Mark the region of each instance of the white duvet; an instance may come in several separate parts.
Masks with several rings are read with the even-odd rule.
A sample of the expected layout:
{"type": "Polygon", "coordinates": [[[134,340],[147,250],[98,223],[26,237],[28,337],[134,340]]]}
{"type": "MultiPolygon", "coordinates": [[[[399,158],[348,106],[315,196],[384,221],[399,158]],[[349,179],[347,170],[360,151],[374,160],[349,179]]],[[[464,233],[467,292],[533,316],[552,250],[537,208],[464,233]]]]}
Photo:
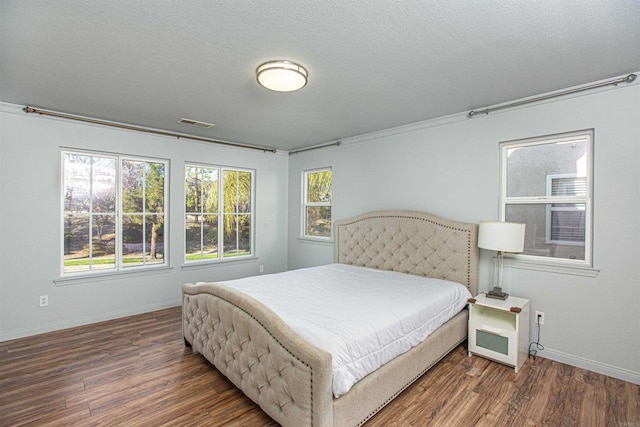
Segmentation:
{"type": "Polygon", "coordinates": [[[463,309],[470,294],[466,287],[458,283],[393,272],[339,264],[308,268],[276,274],[258,276],[223,282],[261,301],[278,315],[295,331],[309,342],[331,354],[333,367],[333,394],[337,397],[347,392],[357,381],[400,354],[405,352],[422,341],[431,333],[463,309]]]}

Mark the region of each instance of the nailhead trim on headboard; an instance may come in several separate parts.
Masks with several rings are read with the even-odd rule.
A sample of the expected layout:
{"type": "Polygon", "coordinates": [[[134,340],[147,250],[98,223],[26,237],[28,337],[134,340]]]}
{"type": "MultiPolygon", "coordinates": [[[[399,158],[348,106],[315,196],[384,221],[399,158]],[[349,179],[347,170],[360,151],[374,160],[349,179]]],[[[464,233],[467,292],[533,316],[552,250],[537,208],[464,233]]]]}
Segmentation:
{"type": "Polygon", "coordinates": [[[378,211],[349,219],[336,221],[335,228],[336,245],[335,252],[336,262],[370,267],[457,281],[467,286],[474,295],[477,291],[477,224],[459,222],[446,219],[425,213],[409,211],[378,211]]]}

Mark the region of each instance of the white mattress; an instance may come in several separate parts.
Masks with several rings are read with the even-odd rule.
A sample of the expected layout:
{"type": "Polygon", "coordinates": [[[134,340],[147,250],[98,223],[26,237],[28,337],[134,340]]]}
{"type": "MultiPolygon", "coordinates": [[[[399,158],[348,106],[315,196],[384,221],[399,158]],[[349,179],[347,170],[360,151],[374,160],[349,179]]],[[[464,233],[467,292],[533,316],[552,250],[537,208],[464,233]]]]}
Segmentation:
{"type": "Polygon", "coordinates": [[[333,366],[333,394],[337,397],[345,393],[360,379],[400,354],[405,352],[422,341],[431,333],[463,309],[470,294],[466,287],[458,283],[393,272],[339,264],[308,268],[276,274],[258,276],[223,282],[261,301],[275,312],[295,331],[312,344],[331,353],[333,366]]]}

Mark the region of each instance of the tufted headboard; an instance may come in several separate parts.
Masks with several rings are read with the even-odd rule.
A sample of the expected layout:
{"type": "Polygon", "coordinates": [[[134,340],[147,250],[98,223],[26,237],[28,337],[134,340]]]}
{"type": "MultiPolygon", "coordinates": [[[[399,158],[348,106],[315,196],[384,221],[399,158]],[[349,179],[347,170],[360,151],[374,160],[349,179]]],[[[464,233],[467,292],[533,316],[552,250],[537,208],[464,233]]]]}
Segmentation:
{"type": "Polygon", "coordinates": [[[427,213],[408,211],[375,211],[349,219],[335,221],[335,261],[339,263],[389,270],[459,282],[467,286],[473,295],[477,295],[478,255],[477,240],[478,224],[459,222],[438,217],[427,213]]]}

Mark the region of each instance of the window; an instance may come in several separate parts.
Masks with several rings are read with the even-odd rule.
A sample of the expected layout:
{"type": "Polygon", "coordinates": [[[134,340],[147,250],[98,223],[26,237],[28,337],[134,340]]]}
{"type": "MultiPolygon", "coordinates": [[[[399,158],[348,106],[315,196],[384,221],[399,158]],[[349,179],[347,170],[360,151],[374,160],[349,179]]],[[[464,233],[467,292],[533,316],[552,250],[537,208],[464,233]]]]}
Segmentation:
{"type": "Polygon", "coordinates": [[[501,203],[501,220],[526,223],[524,257],[535,257],[561,263],[591,266],[592,182],[593,131],[588,131],[578,132],[520,141],[501,143],[501,174],[502,180],[501,203]]]}
{"type": "Polygon", "coordinates": [[[63,208],[63,252],[62,273],[89,273],[105,271],[117,271],[139,267],[165,265],[165,206],[166,196],[165,173],[168,167],[166,161],[145,159],[127,158],[123,156],[64,151],[62,155],[63,184],[62,188],[63,208]]]}
{"type": "Polygon", "coordinates": [[[332,173],[331,169],[325,168],[316,170],[306,171],[303,172],[303,199],[302,215],[303,219],[302,230],[302,237],[307,238],[331,240],[331,203],[332,181],[332,173]]]}
{"type": "Polygon", "coordinates": [[[203,165],[187,164],[185,168],[185,262],[210,261],[253,255],[253,171],[203,165]]]}

